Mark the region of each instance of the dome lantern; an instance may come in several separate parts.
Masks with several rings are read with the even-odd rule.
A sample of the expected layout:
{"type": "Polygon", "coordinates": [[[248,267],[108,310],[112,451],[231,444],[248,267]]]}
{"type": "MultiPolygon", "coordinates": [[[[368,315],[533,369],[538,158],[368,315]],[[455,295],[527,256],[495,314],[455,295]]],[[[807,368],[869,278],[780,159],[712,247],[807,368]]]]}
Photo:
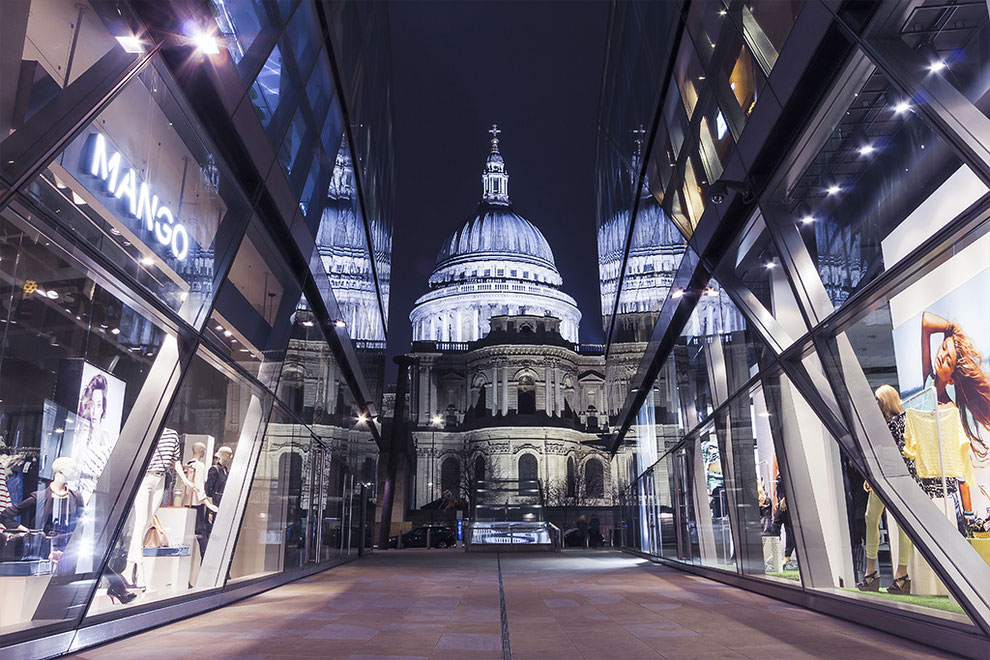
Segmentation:
{"type": "Polygon", "coordinates": [[[486,162],[483,177],[483,192],[482,203],[505,205],[510,205],[507,189],[508,176],[505,171],[504,162],[498,148],[498,140],[497,136],[501,131],[497,128],[497,124],[493,124],[489,132],[492,136],[491,145],[491,152],[486,162]]]}

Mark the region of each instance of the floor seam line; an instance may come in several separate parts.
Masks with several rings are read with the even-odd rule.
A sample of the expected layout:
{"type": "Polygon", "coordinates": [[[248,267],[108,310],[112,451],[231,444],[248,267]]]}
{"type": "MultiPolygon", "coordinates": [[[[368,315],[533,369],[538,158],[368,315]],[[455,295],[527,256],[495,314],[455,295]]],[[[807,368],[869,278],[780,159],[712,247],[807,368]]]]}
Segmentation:
{"type": "Polygon", "coordinates": [[[502,654],[503,660],[511,660],[511,645],[509,635],[509,629],[507,611],[503,583],[500,557],[500,553],[496,553],[497,570],[499,591],[502,640],[502,654]]]}

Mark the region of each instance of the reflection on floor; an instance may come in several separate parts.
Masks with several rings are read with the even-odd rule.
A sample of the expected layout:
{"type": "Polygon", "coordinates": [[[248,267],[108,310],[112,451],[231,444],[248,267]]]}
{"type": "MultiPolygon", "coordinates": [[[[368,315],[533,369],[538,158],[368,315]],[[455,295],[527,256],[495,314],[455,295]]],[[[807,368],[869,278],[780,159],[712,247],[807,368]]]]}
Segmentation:
{"type": "MultiPolygon", "coordinates": [[[[512,657],[516,660],[571,658],[812,658],[939,657],[933,649],[614,551],[569,551],[562,554],[500,554],[512,657]]],[[[503,645],[496,555],[468,554],[453,549],[386,551],[217,610],[78,654],[79,658],[159,657],[178,658],[265,658],[310,657],[347,658],[501,658],[503,645]]]]}

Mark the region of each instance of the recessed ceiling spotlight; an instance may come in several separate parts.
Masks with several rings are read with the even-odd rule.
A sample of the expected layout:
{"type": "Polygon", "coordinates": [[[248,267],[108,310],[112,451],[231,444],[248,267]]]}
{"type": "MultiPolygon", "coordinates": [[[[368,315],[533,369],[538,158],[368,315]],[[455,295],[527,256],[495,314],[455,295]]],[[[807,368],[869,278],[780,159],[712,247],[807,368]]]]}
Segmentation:
{"type": "Polygon", "coordinates": [[[679,288],[672,292],[672,298],[677,299],[679,299],[683,297],[684,293],[683,289],[679,288]]]}
{"type": "Polygon", "coordinates": [[[346,322],[342,319],[338,319],[334,321],[334,325],[339,328],[343,328],[347,326],[346,322]]]}
{"type": "Polygon", "coordinates": [[[153,259],[149,257],[145,256],[140,259],[140,263],[144,266],[152,266],[154,263],[153,259]]]}
{"type": "Polygon", "coordinates": [[[224,330],[222,334],[226,337],[230,337],[232,336],[232,332],[228,330],[224,330]]]}
{"type": "Polygon", "coordinates": [[[862,156],[867,156],[875,152],[876,148],[871,144],[865,144],[858,149],[859,154],[862,156]]]}
{"type": "Polygon", "coordinates": [[[801,203],[797,209],[797,214],[801,223],[806,225],[813,223],[815,219],[809,206],[805,203],[801,203]]]}
{"type": "Polygon", "coordinates": [[[776,265],[774,261],[769,261],[764,264],[765,268],[769,270],[769,269],[773,269],[777,266],[776,265]]]}
{"type": "Polygon", "coordinates": [[[933,73],[937,73],[945,69],[948,66],[944,60],[940,58],[933,61],[929,64],[929,71],[933,73]]]}
{"type": "Polygon", "coordinates": [[[111,334],[115,335],[119,335],[121,331],[120,330],[119,328],[114,328],[111,330],[111,334]]]}
{"type": "Polygon", "coordinates": [[[902,114],[907,112],[911,110],[911,105],[906,101],[898,101],[893,107],[893,111],[897,114],[902,114]]]}
{"type": "Polygon", "coordinates": [[[192,43],[200,53],[207,55],[218,55],[220,51],[218,39],[212,34],[194,27],[191,39],[192,43]]]}
{"type": "Polygon", "coordinates": [[[59,294],[57,291],[53,290],[48,290],[45,295],[50,299],[54,300],[59,298],[59,294]]]}
{"type": "Polygon", "coordinates": [[[311,327],[315,324],[314,323],[313,321],[306,320],[308,321],[303,321],[302,324],[305,327],[311,327]]]}
{"type": "Polygon", "coordinates": [[[829,186],[826,190],[827,194],[831,195],[835,195],[839,193],[843,189],[838,185],[834,184],[829,186]]]}

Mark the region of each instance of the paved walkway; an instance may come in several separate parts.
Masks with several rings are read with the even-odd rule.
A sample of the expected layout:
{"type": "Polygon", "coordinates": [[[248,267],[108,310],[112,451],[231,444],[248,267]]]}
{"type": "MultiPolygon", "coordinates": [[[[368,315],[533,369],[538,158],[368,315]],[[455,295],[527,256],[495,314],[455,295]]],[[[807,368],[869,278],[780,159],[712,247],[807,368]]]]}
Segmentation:
{"type": "MultiPolygon", "coordinates": [[[[802,658],[939,658],[931,649],[839,620],[609,550],[555,554],[502,554],[501,563],[512,656],[515,660],[567,658],[752,658],[762,660],[802,658]]],[[[78,658],[278,658],[313,657],[362,659],[383,658],[501,658],[503,646],[497,564],[495,554],[467,554],[454,550],[406,550],[382,552],[211,612],[77,654],[78,658]]]]}

